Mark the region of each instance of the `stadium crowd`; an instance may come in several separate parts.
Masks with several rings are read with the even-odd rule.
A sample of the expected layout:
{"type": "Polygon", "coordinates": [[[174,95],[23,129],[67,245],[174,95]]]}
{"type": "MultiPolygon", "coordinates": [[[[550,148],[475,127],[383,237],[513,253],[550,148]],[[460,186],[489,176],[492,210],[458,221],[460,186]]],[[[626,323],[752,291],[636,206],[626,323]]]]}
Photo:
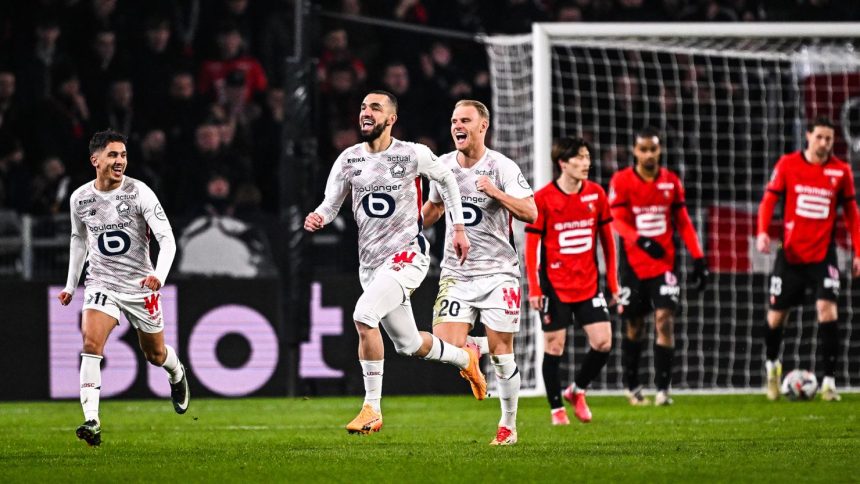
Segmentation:
{"type": "MultiPolygon", "coordinates": [[[[129,175],[143,180],[156,191],[178,226],[200,214],[228,214],[239,218],[278,212],[277,168],[285,110],[284,58],[293,51],[293,2],[289,0],[38,0],[3,2],[0,6],[0,210],[45,215],[66,213],[70,191],[94,175],[86,157],[86,142],[95,131],[110,127],[129,136],[129,175]]],[[[471,41],[458,41],[323,17],[319,26],[318,44],[313,46],[319,83],[316,120],[322,178],[337,153],[359,141],[355,113],[366,88],[384,88],[398,96],[403,116],[395,127],[394,137],[426,143],[435,153],[449,150],[448,117],[455,100],[469,97],[490,104],[490,86],[483,47],[471,41]]],[[[328,0],[317,5],[322,11],[374,17],[472,33],[516,33],[529,31],[532,21],[737,21],[760,20],[852,20],[860,16],[853,0],[544,0],[457,0],[328,0]]]]}

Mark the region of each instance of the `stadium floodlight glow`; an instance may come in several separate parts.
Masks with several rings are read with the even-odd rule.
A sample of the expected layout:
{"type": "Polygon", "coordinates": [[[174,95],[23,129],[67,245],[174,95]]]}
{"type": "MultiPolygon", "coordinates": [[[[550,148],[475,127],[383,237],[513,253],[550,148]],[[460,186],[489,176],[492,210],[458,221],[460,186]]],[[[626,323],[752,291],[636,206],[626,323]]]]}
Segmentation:
{"type": "MultiPolygon", "coordinates": [[[[822,114],[838,123],[836,152],[841,158],[860,163],[860,108],[860,23],[535,23],[530,35],[484,37],[492,82],[493,147],[517,161],[536,190],[552,180],[551,139],[563,135],[582,136],[594,144],[591,178],[606,187],[613,172],[631,162],[632,133],[648,123],[664,133],[662,162],[681,176],[687,190],[688,207],[703,241],[712,271],[712,289],[702,296],[682,293],[682,310],[676,319],[676,355],[675,388],[695,390],[753,390],[763,385],[763,342],[760,334],[767,305],[767,277],[774,257],[756,253],[753,245],[755,213],[768,177],[779,155],[802,148],[805,121],[822,114]]],[[[814,368],[817,339],[814,308],[809,305],[793,314],[787,325],[782,359],[790,367],[814,368]]],[[[846,298],[839,302],[841,326],[839,385],[860,386],[856,363],[860,358],[860,336],[852,330],[854,293],[851,279],[844,276],[846,298]]],[[[541,394],[542,333],[526,307],[517,352],[525,389],[541,394]]],[[[616,317],[613,355],[595,387],[610,390],[621,390],[620,325],[616,317]]],[[[850,267],[850,246],[841,228],[836,239],[841,268],[850,267]]],[[[569,345],[571,360],[583,356],[587,346],[579,335],[569,345]]],[[[691,261],[683,250],[675,270],[684,282],[691,261]]],[[[653,352],[648,348],[642,368],[649,368],[653,352]]],[[[651,322],[648,347],[654,341],[651,322]]]]}

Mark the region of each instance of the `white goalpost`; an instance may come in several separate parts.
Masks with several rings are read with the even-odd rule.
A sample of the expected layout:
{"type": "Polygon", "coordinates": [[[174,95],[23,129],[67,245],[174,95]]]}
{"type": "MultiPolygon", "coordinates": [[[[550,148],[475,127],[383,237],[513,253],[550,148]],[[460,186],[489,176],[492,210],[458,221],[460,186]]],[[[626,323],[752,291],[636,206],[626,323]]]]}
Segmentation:
{"type": "MultiPolygon", "coordinates": [[[[860,157],[860,23],[743,23],[721,24],[536,23],[530,35],[485,37],[493,90],[493,147],[518,162],[536,190],[552,178],[551,139],[568,135],[584,137],[594,145],[591,178],[606,187],[613,172],[632,163],[630,148],[635,131],[649,124],[664,134],[663,164],[680,175],[687,191],[688,207],[705,248],[712,274],[709,289],[701,295],[683,291],[681,308],[676,316],[676,351],[673,387],[683,391],[756,391],[763,386],[764,332],[768,276],[773,258],[754,252],[755,214],[771,169],[781,154],[802,148],[806,120],[827,115],[839,125],[835,154],[857,165],[860,157]]],[[[840,219],[836,237],[844,286],[840,300],[840,351],[837,384],[843,388],[860,386],[860,332],[853,331],[855,304],[860,304],[850,277],[851,246],[840,219]]],[[[811,299],[787,322],[782,357],[785,370],[816,367],[817,328],[811,299]]],[[[522,333],[517,339],[517,352],[525,394],[541,394],[542,332],[528,307],[524,280],[522,333]]],[[[615,391],[622,389],[620,351],[621,323],[617,316],[613,322],[615,337],[611,359],[593,389],[615,391]]],[[[588,348],[579,331],[569,334],[568,357],[562,367],[565,382],[572,380],[574,363],[588,348]]],[[[653,325],[649,323],[650,338],[642,357],[643,382],[652,382],[653,325]]],[[[681,249],[675,269],[684,283],[690,265],[689,255],[681,249]]]]}

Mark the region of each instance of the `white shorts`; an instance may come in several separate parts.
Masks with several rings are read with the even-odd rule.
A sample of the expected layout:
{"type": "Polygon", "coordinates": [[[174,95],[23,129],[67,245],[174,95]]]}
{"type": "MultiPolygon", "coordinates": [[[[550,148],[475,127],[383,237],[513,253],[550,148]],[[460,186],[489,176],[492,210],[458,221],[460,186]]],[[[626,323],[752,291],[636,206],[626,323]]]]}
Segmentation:
{"type": "Polygon", "coordinates": [[[493,275],[465,280],[445,277],[439,281],[439,292],[433,309],[433,325],[448,322],[458,322],[467,323],[473,326],[478,315],[485,326],[497,332],[514,333],[519,332],[521,293],[521,288],[519,280],[508,275],[493,275]]]}
{"type": "Polygon", "coordinates": [[[130,323],[136,329],[146,333],[157,333],[164,330],[163,316],[160,305],[160,293],[156,292],[148,294],[137,294],[133,295],[120,293],[100,287],[87,286],[85,290],[83,310],[93,309],[104,313],[116,319],[118,325],[121,311],[130,323]]]}
{"type": "Polygon", "coordinates": [[[398,282],[404,290],[404,298],[410,297],[413,291],[418,288],[426,276],[430,262],[430,257],[421,251],[416,238],[406,250],[399,251],[387,258],[385,262],[374,268],[362,268],[358,271],[362,288],[366,290],[372,281],[382,273],[388,274],[398,282]]]}

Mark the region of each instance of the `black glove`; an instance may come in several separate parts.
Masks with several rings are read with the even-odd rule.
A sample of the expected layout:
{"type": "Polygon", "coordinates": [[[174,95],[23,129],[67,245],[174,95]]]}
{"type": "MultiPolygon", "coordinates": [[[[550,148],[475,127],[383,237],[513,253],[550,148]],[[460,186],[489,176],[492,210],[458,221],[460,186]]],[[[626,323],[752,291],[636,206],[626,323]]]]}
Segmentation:
{"type": "Polygon", "coordinates": [[[665,255],[665,249],[658,243],[653,239],[648,237],[641,236],[640,235],[636,241],[637,245],[651,257],[655,259],[662,259],[665,255]]]}
{"type": "Polygon", "coordinates": [[[690,282],[694,290],[698,292],[704,291],[708,283],[709,271],[706,264],[705,258],[693,259],[693,271],[690,278],[690,282]]]}

